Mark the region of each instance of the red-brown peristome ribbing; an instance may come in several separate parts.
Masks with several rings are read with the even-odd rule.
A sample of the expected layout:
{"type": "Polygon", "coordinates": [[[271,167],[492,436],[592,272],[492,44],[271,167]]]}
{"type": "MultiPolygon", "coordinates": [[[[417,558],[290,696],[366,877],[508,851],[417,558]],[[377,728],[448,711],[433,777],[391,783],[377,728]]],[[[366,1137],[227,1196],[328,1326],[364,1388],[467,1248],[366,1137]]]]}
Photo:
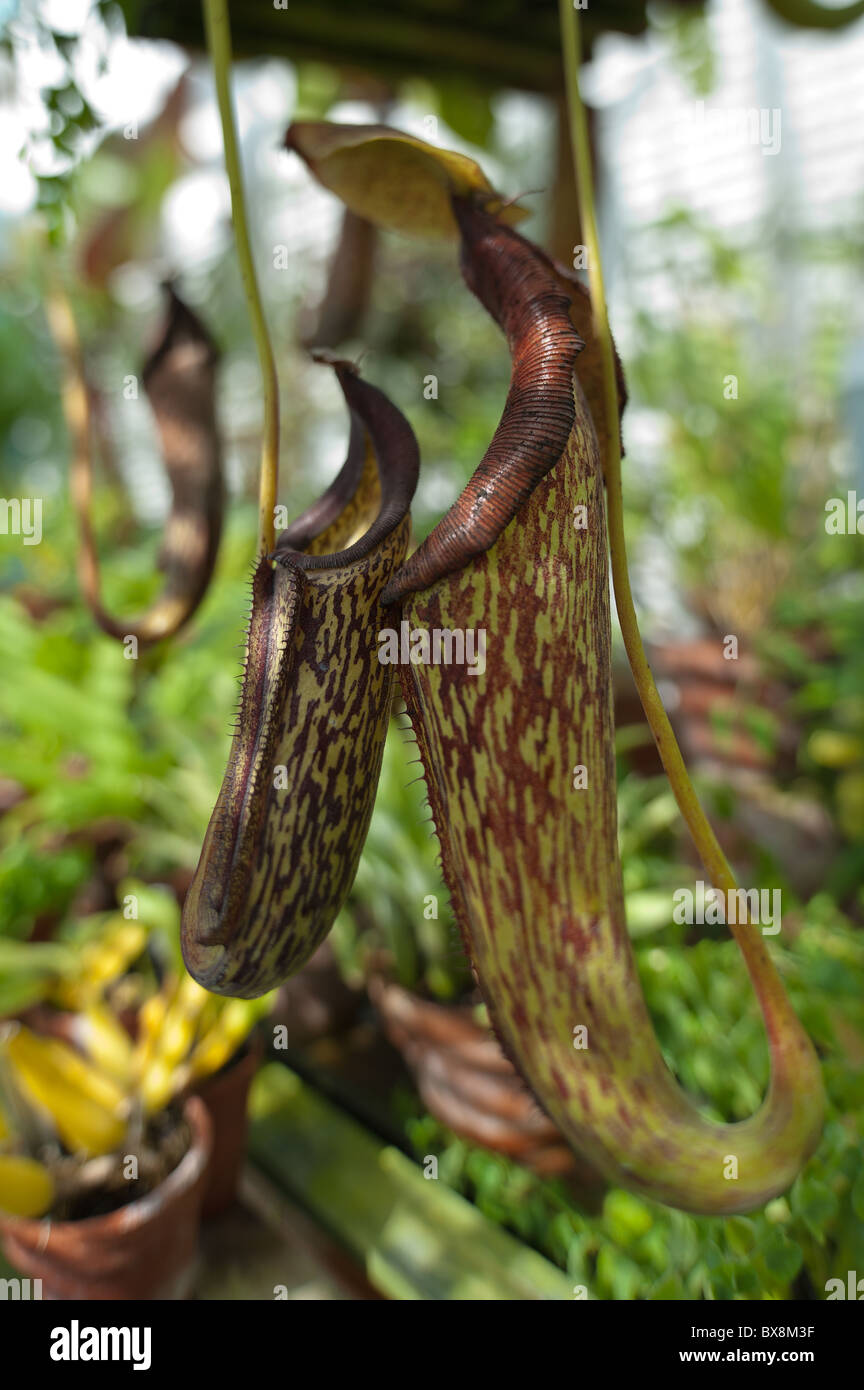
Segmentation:
{"type": "Polygon", "coordinates": [[[542,479],[561,457],[574,422],[572,379],[574,363],[583,344],[571,322],[569,297],[561,290],[548,265],[531,244],[468,199],[453,198],[453,205],[462,236],[461,267],[468,286],[505,332],[512,359],[511,383],[502,416],[486,454],[458,499],[389,584],[384,595],[385,603],[430,586],[437,578],[453,573],[491,546],[542,479]]]}

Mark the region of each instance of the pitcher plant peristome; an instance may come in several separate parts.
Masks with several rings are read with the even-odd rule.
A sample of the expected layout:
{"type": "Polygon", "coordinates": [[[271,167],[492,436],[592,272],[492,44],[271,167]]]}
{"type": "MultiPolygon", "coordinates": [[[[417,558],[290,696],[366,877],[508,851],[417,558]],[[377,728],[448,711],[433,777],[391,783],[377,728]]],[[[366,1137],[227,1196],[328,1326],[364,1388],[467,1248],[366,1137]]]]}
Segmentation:
{"type": "MultiPolygon", "coordinates": [[[[788,1187],[819,1139],[822,1114],[821,1078],[815,1053],[792,1011],[761,936],[749,925],[736,930],[765,1020],[773,1063],[769,1092],[757,1115],[733,1126],[708,1122],[676,1084],[660,1053],[644,1001],[627,933],[617,840],[605,496],[595,420],[602,421],[596,369],[581,373],[586,320],[584,294],[536,248],[500,220],[489,187],[446,186],[467,283],[505,332],[514,361],[510,395],[491,447],[461,498],[410,560],[391,565],[383,596],[414,625],[491,633],[485,677],[474,681],[457,665],[413,665],[403,670],[403,692],[418,739],[447,880],[463,937],[501,1044],[567,1139],[615,1181],[684,1209],[719,1214],[752,1209],[788,1187]],[[573,527],[575,507],[584,508],[585,528],[573,527]],[[576,767],[585,769],[584,788],[573,787],[576,767]],[[587,1046],[574,1048],[574,1032],[583,1029],[587,1046]]],[[[287,658],[275,662],[276,646],[258,641],[253,614],[240,732],[184,919],[187,961],[197,979],[224,992],[261,992],[301,964],[326,931],[352,878],[372,802],[361,797],[362,834],[345,819],[351,803],[311,796],[286,819],[274,796],[260,794],[277,745],[255,731],[273,716],[276,684],[285,725],[278,748],[296,770],[304,765],[306,740],[326,759],[327,708],[318,701],[308,727],[304,703],[288,700],[297,640],[285,626],[287,658]],[[281,899],[265,885],[275,859],[304,882],[305,908],[292,918],[294,895],[281,899]],[[200,973],[199,942],[210,938],[218,955],[217,967],[200,973]],[[215,844],[214,823],[227,845],[244,842],[236,860],[215,844]],[[340,875],[332,858],[347,850],[354,862],[340,875]],[[235,903],[230,930],[220,904],[235,903]],[[319,844],[310,817],[327,846],[315,864],[319,844]]],[[[375,661],[373,625],[365,626],[370,650],[358,650],[350,618],[331,628],[346,665],[334,706],[343,766],[363,779],[362,759],[349,760],[338,701],[350,699],[366,661],[375,661]]],[[[356,737],[382,738],[381,704],[365,708],[353,699],[356,737]]],[[[339,564],[334,562],[328,599],[338,607],[339,564]]],[[[294,555],[285,586],[308,577],[294,555]]],[[[303,151],[303,128],[294,127],[288,143],[303,151]]],[[[383,200],[386,223],[393,190],[383,200]]]]}

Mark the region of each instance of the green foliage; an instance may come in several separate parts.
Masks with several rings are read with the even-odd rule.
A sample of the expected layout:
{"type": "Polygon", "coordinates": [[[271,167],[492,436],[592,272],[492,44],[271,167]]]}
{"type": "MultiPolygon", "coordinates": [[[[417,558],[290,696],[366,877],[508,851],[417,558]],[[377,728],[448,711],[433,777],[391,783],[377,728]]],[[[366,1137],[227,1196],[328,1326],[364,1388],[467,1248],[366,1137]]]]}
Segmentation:
{"type": "Polygon", "coordinates": [[[24,938],[43,915],[53,912],[65,912],[77,890],[82,887],[90,873],[92,852],[86,845],[72,845],[39,850],[37,836],[14,840],[0,847],[0,938],[24,938]]]}
{"type": "Polygon", "coordinates": [[[42,1000],[59,975],[73,963],[73,952],[63,944],[22,942],[6,939],[0,934],[0,1018],[15,1014],[42,1000]]]}
{"type": "Polygon", "coordinates": [[[653,416],[653,428],[663,441],[653,467],[625,472],[628,509],[672,555],[690,601],[723,631],[745,633],[749,641],[771,626],[776,602],[815,593],[815,574],[842,575],[859,568],[864,543],[852,536],[841,546],[824,530],[826,488],[831,486],[824,464],[838,435],[836,406],[843,354],[852,327],[847,305],[824,299],[803,360],[792,342],[784,355],[764,352],[765,333],[782,342],[783,302],[776,294],[770,258],[779,254],[777,239],[785,237],[783,255],[830,262],[837,253],[827,241],[806,248],[794,229],[767,230],[754,249],[739,249],[684,210],[670,212],[652,231],[659,273],[662,267],[675,297],[674,308],[659,315],[650,300],[642,308],[639,284],[632,286],[636,351],[628,354],[627,374],[634,405],[653,416]],[[760,323],[760,332],[742,332],[744,321],[760,323]]]}
{"type": "MultiPolygon", "coordinates": [[[[111,821],[128,837],[131,868],[150,877],[194,867],[223,772],[240,668],[249,556],[249,515],[241,508],[227,535],[214,588],[194,626],[172,643],[128,661],[120,644],[98,633],[82,606],[67,601],[69,551],[59,563],[68,517],[51,516],[39,556],[48,598],[54,574],[58,606],[36,622],[13,595],[0,596],[0,665],[16,677],[0,683],[0,773],[26,794],[0,820],[0,933],[24,935],[42,913],[64,916],[77,889],[85,883],[94,854],[87,840],[92,826],[111,821]]],[[[107,578],[115,611],[135,612],[148,578],[148,552],[135,547],[107,578]]]]}

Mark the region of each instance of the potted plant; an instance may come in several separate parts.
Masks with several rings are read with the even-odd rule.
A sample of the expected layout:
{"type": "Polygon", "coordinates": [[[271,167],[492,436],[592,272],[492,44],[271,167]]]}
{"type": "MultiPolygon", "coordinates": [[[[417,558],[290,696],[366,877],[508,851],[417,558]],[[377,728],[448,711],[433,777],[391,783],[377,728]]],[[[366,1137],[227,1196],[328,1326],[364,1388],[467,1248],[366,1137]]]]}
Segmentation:
{"type": "MultiPolygon", "coordinates": [[[[194,1277],[199,1223],[211,1149],[211,1124],[204,1103],[196,1096],[148,1111],[105,1068],[92,1065],[61,1039],[40,1037],[21,1024],[5,1025],[2,1047],[5,1139],[0,1164],[0,1237],[6,1258],[27,1276],[41,1280],[43,1297],[61,1299],[147,1299],[187,1297],[194,1277]]],[[[120,1054],[128,1041],[118,1023],[114,1041],[120,1054]]]]}
{"type": "MultiPolygon", "coordinates": [[[[3,1054],[10,1171],[0,1175],[0,1218],[6,1252],[59,1296],[128,1297],[181,1296],[190,1287],[198,1219],[223,1209],[233,1200],[245,1150],[247,1094],[261,1052],[252,1030],[272,1001],[226,1001],[211,997],[162,952],[160,983],[155,981],[151,958],[171,936],[113,914],[96,922],[77,923],[72,938],[51,948],[53,966],[65,968],[42,986],[42,1002],[25,1015],[29,1023],[7,1023],[3,1054]],[[113,1247],[123,1233],[133,1232],[128,1263],[125,1243],[117,1253],[113,1247]],[[45,1245],[45,1216],[50,1218],[51,1241],[45,1245]],[[154,1254],[164,1245],[166,1258],[154,1254]]],[[[33,945],[28,950],[44,955],[46,948],[33,945]]]]}

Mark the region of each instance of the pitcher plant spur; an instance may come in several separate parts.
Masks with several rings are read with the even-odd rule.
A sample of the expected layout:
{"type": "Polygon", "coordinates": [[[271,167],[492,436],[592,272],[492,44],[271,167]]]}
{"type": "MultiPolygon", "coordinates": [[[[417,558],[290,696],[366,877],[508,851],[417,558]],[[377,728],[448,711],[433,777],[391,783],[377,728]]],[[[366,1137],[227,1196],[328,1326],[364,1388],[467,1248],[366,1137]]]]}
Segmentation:
{"type": "Polygon", "coordinates": [[[287,142],[351,208],[386,225],[424,231],[459,238],[463,278],[508,339],[512,379],[500,424],[475,473],[450,511],[407,560],[409,506],[418,467],[413,434],[395,408],[342,363],[335,367],[353,417],[348,462],[331,490],[283,535],[256,571],[239,721],[225,778],[184,913],[183,942],[188,969],[207,989],[244,996],[261,994],[301,967],[329,930],[350,888],[371,813],[391,699],[391,667],[378,662],[377,632],[386,626],[487,632],[486,670],[480,679],[456,663],[401,666],[402,692],[418,743],[455,916],[500,1044],[569,1143],[614,1182],[683,1210],[719,1215],[751,1210],[787,1189],[819,1141],[823,1110],[822,1074],[813,1048],[794,1014],[758,928],[733,926],[762,1010],[770,1048],[772,1080],[760,1110],[747,1121],[724,1125],[707,1120],[674,1080],[655,1039],[627,932],[617,832],[607,531],[602,459],[607,437],[588,299],[579,282],[513,229],[520,211],[498,197],[473,162],[385,128],[292,125],[287,142]]]}

